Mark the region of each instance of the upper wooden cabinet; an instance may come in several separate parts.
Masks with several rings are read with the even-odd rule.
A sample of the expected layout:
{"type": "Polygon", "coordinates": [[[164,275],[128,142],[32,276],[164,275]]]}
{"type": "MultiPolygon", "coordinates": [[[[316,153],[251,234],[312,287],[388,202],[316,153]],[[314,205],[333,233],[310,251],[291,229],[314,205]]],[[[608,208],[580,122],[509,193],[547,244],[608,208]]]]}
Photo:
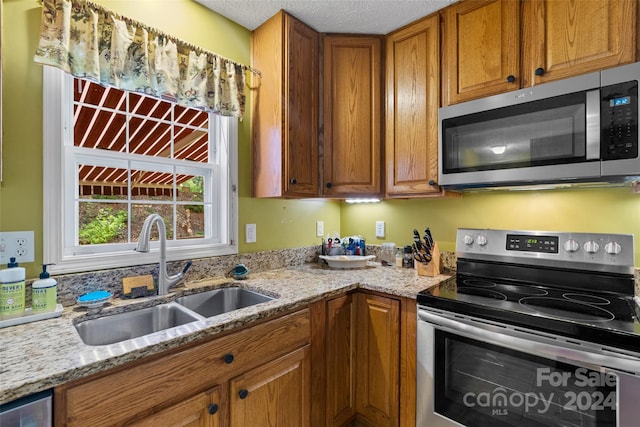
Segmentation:
{"type": "Polygon", "coordinates": [[[360,36],[326,35],[322,37],[324,115],[323,150],[323,195],[333,197],[382,194],[381,163],[382,151],[382,113],[381,89],[382,85],[382,37],[374,36],[360,36]]]}
{"type": "Polygon", "coordinates": [[[522,43],[522,86],[529,86],[615,66],[621,64],[633,62],[635,58],[636,17],[637,0],[594,0],[566,1],[530,0],[522,3],[523,28],[522,43]]]}
{"type": "Polygon", "coordinates": [[[592,0],[570,1],[535,0],[514,1],[510,0],[474,0],[457,3],[443,10],[443,104],[448,105],[598,70],[634,61],[636,56],[637,18],[637,0],[592,0]]]}
{"type": "Polygon", "coordinates": [[[448,105],[519,88],[520,64],[520,17],[519,8],[520,2],[511,0],[476,0],[459,2],[443,10],[443,72],[442,76],[443,104],[448,105]]]}
{"type": "Polygon", "coordinates": [[[441,195],[441,190],[437,184],[438,172],[438,112],[440,88],[440,57],[439,18],[437,15],[426,18],[388,35],[386,43],[386,118],[385,160],[386,168],[386,196],[391,197],[401,197],[435,195],[441,195]]]}
{"type": "Polygon", "coordinates": [[[318,155],[319,151],[318,140],[319,34],[305,24],[281,10],[252,33],[252,65],[261,71],[262,77],[254,78],[252,88],[252,111],[253,197],[312,197],[318,195],[318,155]]]}

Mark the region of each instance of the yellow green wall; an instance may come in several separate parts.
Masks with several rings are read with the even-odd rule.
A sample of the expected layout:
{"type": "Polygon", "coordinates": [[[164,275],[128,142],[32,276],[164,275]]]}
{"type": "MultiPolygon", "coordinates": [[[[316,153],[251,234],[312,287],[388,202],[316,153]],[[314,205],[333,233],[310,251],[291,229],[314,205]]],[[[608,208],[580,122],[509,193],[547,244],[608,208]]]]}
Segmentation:
{"type": "Polygon", "coordinates": [[[635,265],[640,267],[640,194],[634,194],[630,188],[529,191],[466,193],[462,198],[385,201],[379,204],[351,205],[344,204],[341,213],[341,230],[346,235],[360,233],[366,237],[368,243],[394,242],[398,245],[412,243],[412,231],[415,227],[422,232],[426,226],[430,227],[441,248],[448,251],[454,251],[457,227],[586,232],[618,233],[633,234],[635,242],[635,265]],[[375,221],[385,221],[386,235],[384,239],[375,238],[375,221]]]}
{"type": "MultiPolygon", "coordinates": [[[[633,195],[629,189],[558,191],[536,193],[487,193],[466,195],[460,199],[386,201],[377,205],[348,205],[338,202],[251,199],[250,114],[239,127],[239,221],[240,253],[310,245],[320,242],[315,235],[315,221],[325,221],[325,233],[337,231],[344,235],[361,234],[373,245],[392,240],[398,244],[410,242],[412,229],[430,226],[445,250],[452,250],[456,227],[484,227],[633,233],[636,239],[636,246],[640,248],[640,195],[633,195]],[[257,244],[244,244],[244,226],[247,222],[257,224],[257,244]],[[375,239],[374,225],[376,220],[385,220],[387,227],[386,239],[375,239]]],[[[2,30],[3,34],[3,144],[4,180],[0,188],[0,231],[35,230],[35,263],[25,264],[29,279],[37,276],[42,258],[42,67],[32,62],[39,30],[41,8],[35,0],[3,0],[2,30]]],[[[209,50],[243,63],[250,64],[250,32],[190,0],[94,0],[98,4],[209,50]]],[[[640,253],[636,250],[636,265],[640,267],[640,253]]]]}
{"type": "MultiPolygon", "coordinates": [[[[4,179],[0,187],[0,231],[35,230],[35,262],[25,264],[28,278],[38,277],[42,260],[43,200],[42,147],[42,66],[33,62],[40,26],[41,8],[36,0],[3,0],[2,24],[3,38],[3,145],[4,179]]],[[[340,230],[340,204],[336,202],[251,199],[250,111],[239,127],[239,252],[250,252],[311,245],[320,242],[315,236],[315,221],[324,220],[326,230],[340,230]],[[255,223],[257,227],[257,243],[244,244],[244,223],[255,223]]],[[[250,64],[250,31],[214,13],[192,0],[96,0],[95,2],[113,11],[159,29],[178,38],[242,63],[250,64]]]]}

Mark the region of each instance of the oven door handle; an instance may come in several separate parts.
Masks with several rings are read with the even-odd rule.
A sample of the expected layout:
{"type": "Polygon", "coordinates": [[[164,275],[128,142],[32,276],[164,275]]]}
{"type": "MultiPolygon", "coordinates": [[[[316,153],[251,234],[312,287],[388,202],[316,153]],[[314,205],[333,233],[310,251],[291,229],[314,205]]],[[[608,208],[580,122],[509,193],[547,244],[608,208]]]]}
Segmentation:
{"type": "Polygon", "coordinates": [[[573,344],[565,342],[559,342],[553,343],[554,339],[520,330],[516,330],[487,323],[470,324],[475,323],[473,319],[456,320],[445,317],[440,314],[435,314],[419,308],[418,313],[419,320],[428,323],[441,330],[457,335],[462,335],[475,340],[486,342],[558,361],[568,362],[574,364],[579,363],[588,368],[597,369],[606,367],[640,376],[640,359],[621,353],[596,353],[582,347],[578,344],[573,344]]]}

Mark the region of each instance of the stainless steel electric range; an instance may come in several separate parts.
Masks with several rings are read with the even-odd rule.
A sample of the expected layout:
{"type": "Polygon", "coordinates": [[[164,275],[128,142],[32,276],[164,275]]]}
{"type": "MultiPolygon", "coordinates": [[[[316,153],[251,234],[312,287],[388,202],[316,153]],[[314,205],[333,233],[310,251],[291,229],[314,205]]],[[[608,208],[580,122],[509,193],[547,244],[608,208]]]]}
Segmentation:
{"type": "Polygon", "coordinates": [[[459,229],[456,242],[457,274],[449,280],[418,294],[418,347],[417,358],[418,426],[518,427],[567,426],[591,427],[640,425],[640,310],[634,300],[633,235],[477,229],[459,229]]]}

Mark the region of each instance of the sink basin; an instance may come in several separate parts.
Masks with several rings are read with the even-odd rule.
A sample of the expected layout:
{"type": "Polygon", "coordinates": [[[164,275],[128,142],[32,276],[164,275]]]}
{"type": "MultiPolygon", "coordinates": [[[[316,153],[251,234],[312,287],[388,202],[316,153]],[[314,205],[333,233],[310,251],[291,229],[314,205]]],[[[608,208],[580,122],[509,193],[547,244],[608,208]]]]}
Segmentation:
{"type": "Polygon", "coordinates": [[[185,324],[202,319],[175,303],[167,303],[156,306],[80,322],[75,327],[84,343],[90,345],[107,345],[142,336],[185,324]]]}
{"type": "Polygon", "coordinates": [[[228,287],[201,293],[193,294],[176,299],[176,302],[205,317],[210,317],[253,305],[273,300],[274,298],[257,292],[237,287],[228,287]]]}

